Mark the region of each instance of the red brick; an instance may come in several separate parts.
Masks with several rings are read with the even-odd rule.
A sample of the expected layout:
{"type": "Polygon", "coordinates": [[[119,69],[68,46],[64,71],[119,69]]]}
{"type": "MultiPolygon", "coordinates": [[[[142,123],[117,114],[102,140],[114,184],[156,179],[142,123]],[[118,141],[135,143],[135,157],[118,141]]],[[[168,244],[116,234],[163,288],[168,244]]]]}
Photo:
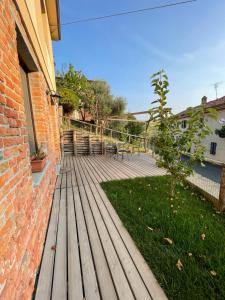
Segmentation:
{"type": "MultiPolygon", "coordinates": [[[[36,271],[40,263],[41,256],[52,199],[55,177],[55,164],[60,155],[59,137],[57,115],[55,108],[51,106],[46,97],[46,92],[49,88],[41,71],[29,74],[30,88],[36,136],[38,144],[45,143],[48,150],[49,168],[39,186],[33,190],[29,153],[28,134],[24,104],[22,93],[20,73],[18,58],[15,26],[15,22],[23,28],[20,18],[20,14],[16,11],[13,0],[0,0],[0,147],[1,151],[0,158],[0,222],[2,229],[0,247],[0,265],[2,265],[2,259],[4,255],[5,269],[4,275],[0,274],[0,284],[5,284],[0,297],[5,300],[18,299],[30,300],[34,285],[36,271]]],[[[32,49],[25,31],[23,30],[24,38],[28,43],[28,48],[32,49]]]]}
{"type": "Polygon", "coordinates": [[[4,96],[0,94],[0,103],[2,104],[6,104],[6,100],[4,96]]]}

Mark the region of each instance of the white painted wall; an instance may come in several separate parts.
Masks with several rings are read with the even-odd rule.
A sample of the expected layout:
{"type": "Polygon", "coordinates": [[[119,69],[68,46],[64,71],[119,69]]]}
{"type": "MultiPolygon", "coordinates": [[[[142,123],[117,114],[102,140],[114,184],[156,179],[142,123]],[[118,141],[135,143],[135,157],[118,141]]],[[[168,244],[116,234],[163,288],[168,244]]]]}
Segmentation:
{"type": "MultiPolygon", "coordinates": [[[[205,156],[207,158],[213,160],[220,161],[225,163],[225,138],[221,138],[217,135],[215,134],[215,130],[217,129],[221,129],[222,125],[218,122],[220,121],[218,120],[225,119],[225,110],[221,111],[218,111],[218,118],[217,120],[213,120],[213,119],[207,116],[206,117],[207,122],[212,131],[212,134],[211,134],[204,139],[203,143],[206,149],[205,156]],[[211,142],[213,142],[217,143],[216,155],[212,155],[210,154],[210,150],[211,142]]],[[[189,118],[184,118],[180,120],[184,120],[189,118]]]]}
{"type": "Polygon", "coordinates": [[[206,148],[206,151],[205,156],[210,159],[221,161],[225,163],[225,138],[221,138],[217,135],[215,134],[215,130],[217,129],[221,129],[222,125],[219,122],[220,119],[225,119],[225,110],[218,112],[218,120],[214,120],[206,116],[207,122],[213,133],[205,138],[204,142],[203,142],[206,148]],[[217,143],[216,155],[211,155],[210,152],[210,146],[211,142],[213,142],[217,143]]]}

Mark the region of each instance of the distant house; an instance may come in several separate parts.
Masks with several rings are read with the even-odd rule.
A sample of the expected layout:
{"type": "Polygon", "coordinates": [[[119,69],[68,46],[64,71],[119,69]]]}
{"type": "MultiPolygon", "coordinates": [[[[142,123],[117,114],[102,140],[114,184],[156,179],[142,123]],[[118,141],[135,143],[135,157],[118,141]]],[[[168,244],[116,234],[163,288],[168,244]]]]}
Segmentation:
{"type": "MultiPolygon", "coordinates": [[[[202,98],[202,103],[205,107],[206,109],[208,108],[212,108],[216,110],[218,114],[218,120],[214,120],[208,116],[206,114],[206,119],[207,123],[211,129],[213,133],[206,137],[203,143],[206,149],[205,156],[208,159],[223,162],[225,163],[225,138],[221,138],[215,133],[216,129],[221,129],[224,124],[225,126],[225,96],[218,99],[211,101],[207,102],[207,98],[205,97],[202,98]]],[[[186,127],[187,129],[187,121],[188,119],[187,110],[180,112],[179,114],[181,121],[181,127],[182,127],[184,131],[186,127]]]]}
{"type": "Polygon", "coordinates": [[[32,298],[35,280],[40,263],[51,206],[56,176],[57,165],[60,160],[60,139],[59,134],[57,100],[54,96],[56,89],[53,53],[52,48],[52,40],[60,40],[59,4],[57,0],[0,0],[0,299],[8,300],[21,299],[27,300],[32,298]],[[40,172],[34,173],[31,167],[31,158],[41,145],[46,155],[46,163],[44,169],[40,172]]]}

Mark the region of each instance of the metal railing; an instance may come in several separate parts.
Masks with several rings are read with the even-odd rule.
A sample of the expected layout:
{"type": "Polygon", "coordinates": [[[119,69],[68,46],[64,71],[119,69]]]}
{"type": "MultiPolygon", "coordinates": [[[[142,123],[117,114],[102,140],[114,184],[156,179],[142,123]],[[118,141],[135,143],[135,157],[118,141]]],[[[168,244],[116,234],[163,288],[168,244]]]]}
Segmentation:
{"type": "Polygon", "coordinates": [[[129,134],[129,133],[116,130],[100,125],[90,123],[63,116],[62,119],[63,128],[64,130],[69,129],[67,130],[74,129],[79,129],[85,131],[86,133],[98,135],[100,138],[112,143],[118,141],[125,142],[130,144],[139,148],[143,148],[146,152],[150,147],[150,140],[145,136],[129,134]]]}
{"type": "Polygon", "coordinates": [[[194,169],[195,169],[194,174],[188,178],[189,182],[196,187],[201,190],[205,197],[211,200],[218,209],[222,211],[225,210],[225,163],[209,159],[205,159],[205,166],[203,167],[199,164],[196,165],[194,169]]]}

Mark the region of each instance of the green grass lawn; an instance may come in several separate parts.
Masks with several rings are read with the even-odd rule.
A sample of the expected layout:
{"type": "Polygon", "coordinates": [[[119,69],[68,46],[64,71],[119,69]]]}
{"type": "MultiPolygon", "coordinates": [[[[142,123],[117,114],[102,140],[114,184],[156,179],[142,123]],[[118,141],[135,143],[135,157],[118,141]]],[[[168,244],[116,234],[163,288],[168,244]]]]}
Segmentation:
{"type": "Polygon", "coordinates": [[[194,300],[207,299],[225,299],[225,217],[214,210],[210,204],[204,201],[201,196],[196,193],[190,188],[178,187],[176,199],[170,199],[168,192],[169,188],[168,181],[168,177],[147,177],[118,181],[105,182],[101,184],[112,204],[153,272],[167,295],[169,299],[177,299],[181,300],[189,299],[194,300]],[[179,258],[183,266],[180,271],[176,265],[179,258]],[[171,244],[163,238],[168,238],[172,240],[171,244]]]}

